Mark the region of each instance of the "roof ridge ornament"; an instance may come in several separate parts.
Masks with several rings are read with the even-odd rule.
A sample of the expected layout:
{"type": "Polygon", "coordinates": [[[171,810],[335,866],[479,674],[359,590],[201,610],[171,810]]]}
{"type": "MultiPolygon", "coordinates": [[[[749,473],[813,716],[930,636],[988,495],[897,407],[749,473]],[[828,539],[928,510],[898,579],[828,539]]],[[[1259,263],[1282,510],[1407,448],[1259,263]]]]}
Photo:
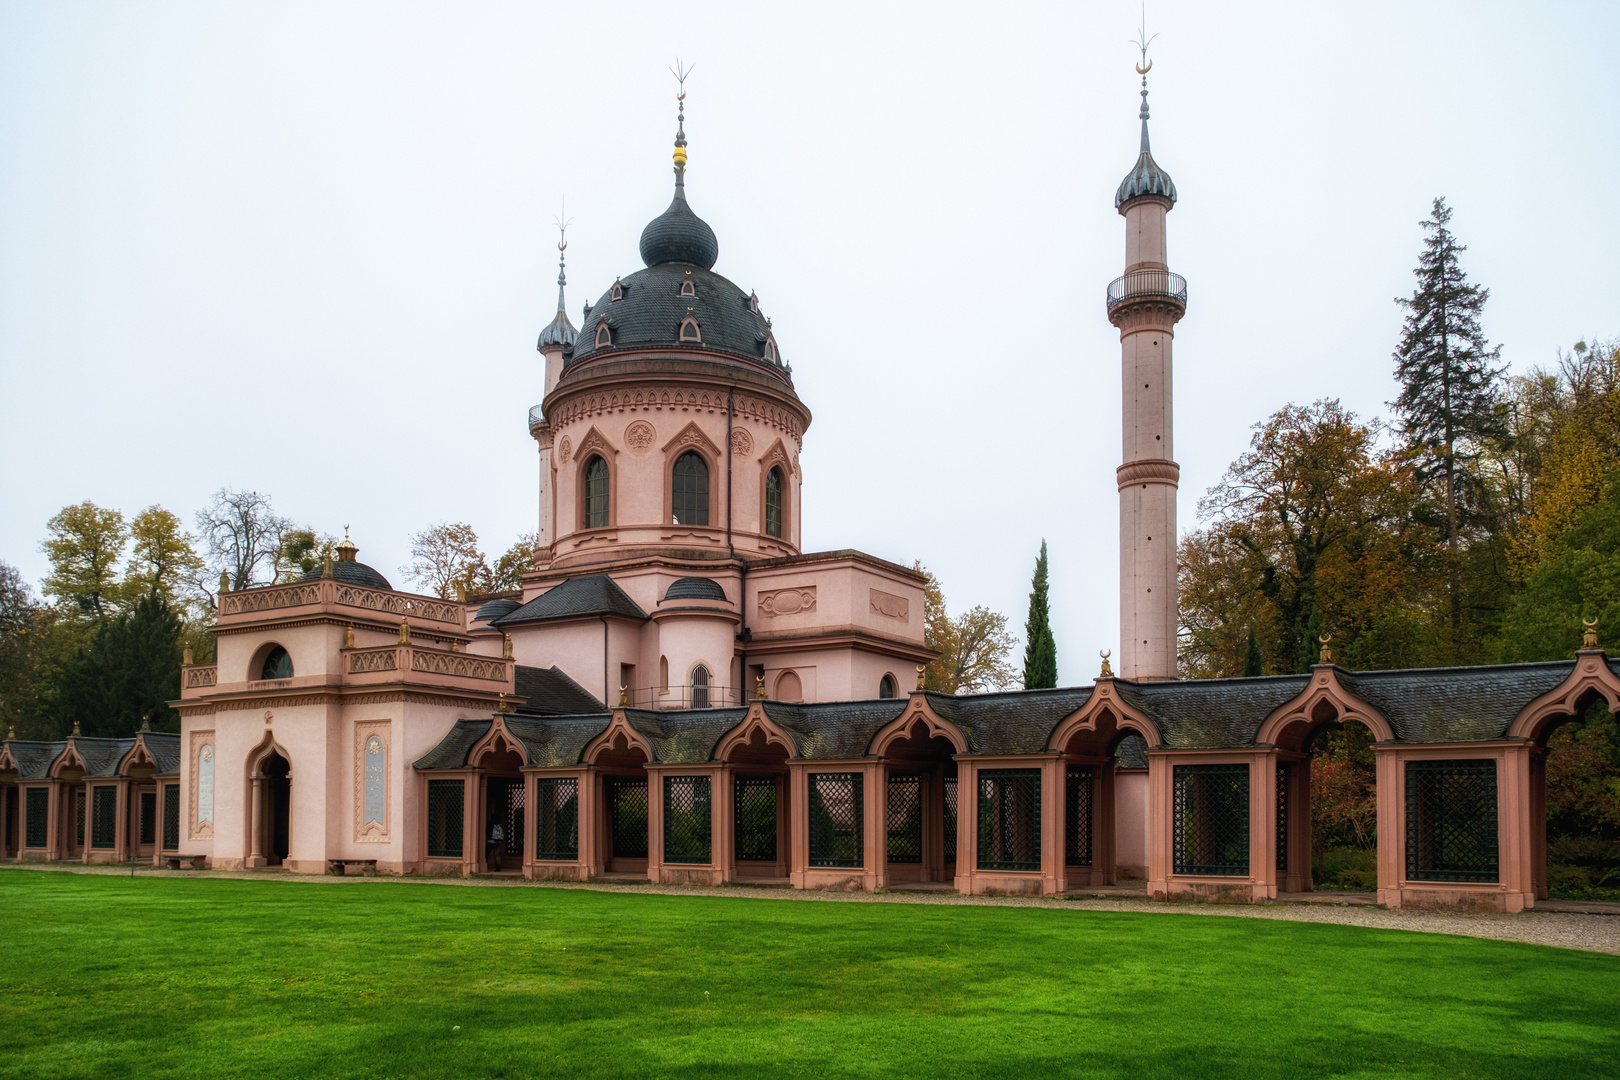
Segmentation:
{"type": "Polygon", "coordinates": [[[1111,649],[1099,650],[1099,655],[1101,659],[1101,669],[1098,678],[1114,678],[1115,676],[1110,663],[1111,649]]]}
{"type": "Polygon", "coordinates": [[[1597,632],[1599,621],[1597,617],[1589,619],[1582,618],[1583,630],[1583,641],[1582,646],[1583,650],[1600,649],[1597,632]]]}

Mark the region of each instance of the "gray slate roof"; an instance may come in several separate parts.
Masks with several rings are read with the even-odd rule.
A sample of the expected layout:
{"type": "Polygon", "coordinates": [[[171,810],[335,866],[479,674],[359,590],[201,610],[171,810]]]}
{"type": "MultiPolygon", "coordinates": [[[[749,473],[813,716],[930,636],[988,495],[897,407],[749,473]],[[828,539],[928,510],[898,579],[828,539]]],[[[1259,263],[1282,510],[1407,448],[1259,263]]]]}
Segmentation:
{"type": "Polygon", "coordinates": [[[492,625],[501,626],[557,619],[610,615],[646,620],[650,617],[606,574],[567,579],[536,598],[509,613],[494,620],[492,625]]]}
{"type": "Polygon", "coordinates": [[[457,721],[449,732],[433,749],[413,764],[416,769],[458,769],[466,766],[469,750],[491,729],[493,721],[488,719],[463,719],[457,721]]]}
{"type": "Polygon", "coordinates": [[[967,739],[970,753],[993,754],[1024,754],[1044,752],[1054,730],[1062,720],[1082,707],[1090,698],[1093,690],[1089,687],[994,693],[953,697],[932,693],[927,694],[930,707],[961,729],[967,739]]]}
{"type": "Polygon", "coordinates": [[[18,766],[20,780],[36,780],[48,778],[50,767],[64,751],[67,745],[65,741],[32,741],[8,740],[6,744],[18,766]]]}
{"type": "Polygon", "coordinates": [[[478,608],[473,617],[472,621],[492,622],[522,606],[521,601],[507,597],[498,597],[485,602],[478,608]]]}
{"type": "Polygon", "coordinates": [[[589,713],[607,715],[603,703],[554,665],[549,669],[520,665],[515,666],[515,694],[528,700],[518,708],[523,715],[575,715],[589,713]]]}
{"type": "Polygon", "coordinates": [[[1399,740],[1419,743],[1492,740],[1503,737],[1515,716],[1531,701],[1561,684],[1574,669],[1574,661],[1446,669],[1374,671],[1338,675],[1342,684],[1388,719],[1399,740]]]}
{"type": "Polygon", "coordinates": [[[1309,683],[1309,675],[1142,683],[1115,682],[1115,688],[1121,699],[1156,720],[1166,747],[1183,749],[1251,746],[1262,722],[1273,710],[1300,694],[1309,683]]]}
{"type": "Polygon", "coordinates": [[[672,583],[665,593],[664,600],[695,599],[726,601],[727,597],[722,586],[712,579],[694,576],[681,578],[672,583]]]}
{"type": "Polygon", "coordinates": [[[785,729],[794,741],[797,756],[806,759],[837,760],[867,756],[872,739],[880,729],[900,716],[909,703],[906,697],[858,701],[791,704],[771,701],[765,702],[764,711],[772,721],[785,729]]]}
{"type": "Polygon", "coordinates": [[[181,736],[176,733],[142,732],[141,737],[147,750],[153,756],[156,775],[175,775],[179,773],[181,758],[181,736]]]}
{"type": "MultiPolygon", "coordinates": [[[[393,588],[386,577],[369,565],[351,560],[336,559],[332,564],[332,578],[346,583],[388,590],[393,588]]],[[[303,575],[301,581],[314,581],[322,578],[324,571],[323,566],[317,565],[303,575]]]]}
{"type": "Polygon", "coordinates": [[[541,719],[510,715],[505,722],[506,729],[524,745],[527,765],[540,767],[563,767],[577,764],[587,744],[606,729],[611,719],[605,712],[578,716],[551,716],[541,719]]]}
{"type": "Polygon", "coordinates": [[[135,739],[111,739],[75,736],[68,740],[84,762],[86,777],[112,777],[117,775],[118,765],[134,746],[135,739]]]}
{"type": "Polygon", "coordinates": [[[665,263],[634,272],[618,281],[623,298],[613,302],[611,286],[585,317],[572,352],[564,361],[569,368],[589,357],[627,348],[671,347],[700,349],[745,357],[764,365],[766,370],[782,368],[779,341],[776,363],[766,361],[765,345],[773,331],[762,313],[751,310],[750,295],[722,276],[695,264],[665,263]],[[701,343],[683,342],[678,338],[682,320],[689,314],[697,320],[701,343]],[[610,330],[612,345],[596,346],[597,326],[605,321],[610,330]],[[683,297],[679,292],[684,281],[692,281],[696,295],[683,297]]]}

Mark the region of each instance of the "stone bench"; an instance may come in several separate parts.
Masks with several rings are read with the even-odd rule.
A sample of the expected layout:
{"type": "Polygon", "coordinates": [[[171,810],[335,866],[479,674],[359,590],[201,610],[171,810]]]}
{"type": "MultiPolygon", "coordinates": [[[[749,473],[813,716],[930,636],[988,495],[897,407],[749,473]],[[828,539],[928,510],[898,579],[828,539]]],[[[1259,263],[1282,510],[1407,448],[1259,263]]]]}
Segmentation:
{"type": "Polygon", "coordinates": [[[176,855],[170,854],[162,857],[161,862],[167,869],[178,870],[187,868],[184,864],[189,863],[189,868],[195,870],[205,870],[207,855],[176,855]]]}
{"type": "Polygon", "coordinates": [[[358,867],[358,873],[363,876],[375,876],[377,860],[373,859],[328,859],[327,863],[329,875],[346,876],[351,872],[350,867],[358,867]]]}

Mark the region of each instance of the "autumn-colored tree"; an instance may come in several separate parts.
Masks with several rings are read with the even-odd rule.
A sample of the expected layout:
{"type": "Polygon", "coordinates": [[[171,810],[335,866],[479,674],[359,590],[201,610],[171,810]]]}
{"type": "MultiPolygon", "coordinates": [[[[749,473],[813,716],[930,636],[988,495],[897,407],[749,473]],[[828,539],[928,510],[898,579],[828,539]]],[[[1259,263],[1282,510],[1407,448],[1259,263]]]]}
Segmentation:
{"type": "Polygon", "coordinates": [[[479,549],[479,540],[473,528],[465,523],[442,522],[411,536],[411,564],[401,569],[413,582],[443,599],[455,599],[459,587],[463,594],[474,591],[481,570],[487,573],[484,556],[479,549]]]}
{"type": "Polygon", "coordinates": [[[925,668],[924,689],[949,694],[985,692],[1015,685],[1016,674],[1009,660],[1016,639],[1006,630],[1006,617],[981,606],[972,608],[953,619],[948,614],[944,595],[938,579],[919,562],[912,568],[925,575],[925,644],[940,655],[925,668]]]}
{"type": "Polygon", "coordinates": [[[204,563],[195,550],[195,538],[184,530],[179,517],[155,504],[138,514],[131,524],[132,551],[124,573],[124,588],[133,596],[147,595],[163,597],[171,605],[183,604],[195,595],[195,584],[204,575],[204,563]]]}
{"type": "Polygon", "coordinates": [[[484,593],[513,591],[522,588],[522,576],[533,568],[535,548],[538,544],[538,533],[528,533],[520,536],[507,551],[498,557],[494,565],[489,571],[487,580],[480,581],[478,591],[484,593]]]}
{"type": "Polygon", "coordinates": [[[47,522],[49,538],[41,545],[51,564],[51,570],[42,583],[43,591],[66,610],[101,620],[111,618],[122,604],[125,592],[117,570],[130,534],[123,513],[102,508],[87,500],[82,503],[66,507],[47,522]]]}

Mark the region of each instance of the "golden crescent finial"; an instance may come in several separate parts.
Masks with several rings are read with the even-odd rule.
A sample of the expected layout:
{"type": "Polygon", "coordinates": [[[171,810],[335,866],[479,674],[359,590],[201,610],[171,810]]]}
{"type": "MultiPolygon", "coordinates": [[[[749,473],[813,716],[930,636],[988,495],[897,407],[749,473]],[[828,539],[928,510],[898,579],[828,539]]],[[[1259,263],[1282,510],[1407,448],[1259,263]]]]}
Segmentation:
{"type": "Polygon", "coordinates": [[[1153,65],[1153,60],[1149,60],[1145,68],[1139,64],[1135,65],[1135,70],[1140,75],[1144,75],[1148,73],[1153,65]]]}
{"type": "Polygon", "coordinates": [[[1099,650],[1099,656],[1105,660],[1111,658],[1111,649],[1099,650]]]}

